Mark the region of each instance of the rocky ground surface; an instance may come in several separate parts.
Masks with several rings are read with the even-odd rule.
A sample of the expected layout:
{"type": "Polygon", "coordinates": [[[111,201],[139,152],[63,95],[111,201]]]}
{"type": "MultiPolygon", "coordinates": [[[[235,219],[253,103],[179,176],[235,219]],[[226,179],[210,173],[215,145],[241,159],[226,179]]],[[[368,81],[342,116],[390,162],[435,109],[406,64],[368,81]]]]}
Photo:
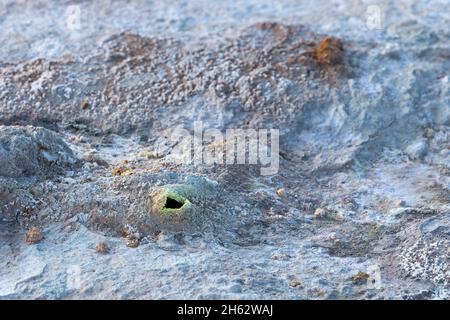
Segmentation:
{"type": "Polygon", "coordinates": [[[0,13],[0,178],[0,299],[157,299],[170,298],[217,299],[449,299],[450,293],[450,14],[448,0],[436,1],[237,1],[23,1],[1,0],[0,13]],[[280,129],[280,162],[277,174],[262,176],[259,165],[227,165],[177,164],[170,160],[174,147],[168,135],[177,126],[191,130],[195,121],[202,121],[204,127],[225,130],[229,128],[280,129]],[[382,13],[375,27],[373,13],[382,13]]]}

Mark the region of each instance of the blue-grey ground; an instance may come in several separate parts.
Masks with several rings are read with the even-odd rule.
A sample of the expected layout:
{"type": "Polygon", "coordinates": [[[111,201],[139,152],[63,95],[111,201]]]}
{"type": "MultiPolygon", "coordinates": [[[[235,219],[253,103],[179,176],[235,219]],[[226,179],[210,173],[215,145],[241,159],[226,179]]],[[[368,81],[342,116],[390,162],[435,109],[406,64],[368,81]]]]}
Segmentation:
{"type": "Polygon", "coordinates": [[[450,287],[450,83],[450,14],[448,1],[232,1],[0,1],[0,197],[0,298],[97,299],[227,298],[256,299],[448,299],[450,287]],[[176,165],[170,161],[173,148],[167,136],[177,125],[191,130],[195,120],[201,120],[205,128],[280,128],[280,169],[274,176],[261,176],[257,165],[176,165]],[[158,207],[159,195],[177,192],[193,204],[182,218],[162,219],[158,207]],[[326,36],[343,45],[342,56],[336,45],[329,48],[334,58],[329,64],[317,57],[317,47],[326,36]],[[28,244],[24,237],[31,226],[40,228],[44,237],[39,243],[28,244]],[[109,248],[107,255],[96,252],[96,244],[104,242],[109,248]]]}

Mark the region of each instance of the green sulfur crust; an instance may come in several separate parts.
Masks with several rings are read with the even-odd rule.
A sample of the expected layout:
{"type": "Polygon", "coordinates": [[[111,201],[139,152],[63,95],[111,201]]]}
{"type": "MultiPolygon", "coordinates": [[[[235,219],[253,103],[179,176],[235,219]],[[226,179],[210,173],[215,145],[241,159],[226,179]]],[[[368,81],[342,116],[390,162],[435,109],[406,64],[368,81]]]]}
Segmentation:
{"type": "Polygon", "coordinates": [[[160,209],[160,213],[163,214],[180,214],[184,213],[187,209],[191,207],[191,203],[188,199],[173,191],[167,190],[162,195],[162,202],[161,200],[162,205],[160,209]],[[182,207],[176,209],[174,208],[166,208],[165,206],[168,198],[174,199],[178,202],[183,203],[182,207]]]}

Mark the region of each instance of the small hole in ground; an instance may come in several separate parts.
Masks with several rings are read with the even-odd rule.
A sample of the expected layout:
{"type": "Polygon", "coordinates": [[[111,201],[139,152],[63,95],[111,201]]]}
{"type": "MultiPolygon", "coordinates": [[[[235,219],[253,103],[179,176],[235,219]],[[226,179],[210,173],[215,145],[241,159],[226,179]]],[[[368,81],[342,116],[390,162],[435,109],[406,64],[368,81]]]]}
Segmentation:
{"type": "Polygon", "coordinates": [[[168,209],[179,209],[185,204],[183,203],[178,201],[172,198],[168,197],[167,196],[166,202],[164,207],[168,209]]]}

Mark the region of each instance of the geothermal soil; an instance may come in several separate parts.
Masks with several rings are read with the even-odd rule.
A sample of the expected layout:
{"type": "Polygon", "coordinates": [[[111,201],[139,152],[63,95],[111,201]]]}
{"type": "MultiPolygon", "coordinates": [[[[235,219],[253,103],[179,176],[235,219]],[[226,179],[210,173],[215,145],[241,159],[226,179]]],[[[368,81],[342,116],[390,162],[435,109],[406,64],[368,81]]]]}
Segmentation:
{"type": "MultiPolygon", "coordinates": [[[[448,1],[276,1],[261,0],[231,1],[22,1],[2,0],[0,8],[0,200],[0,299],[171,299],[446,299],[450,298],[450,13],[448,1]],[[202,121],[204,128],[279,129],[279,172],[261,176],[261,165],[233,165],[175,164],[171,156],[176,148],[189,148],[185,139],[174,145],[169,136],[175,127],[192,130],[195,121],[202,121]],[[164,199],[171,196],[173,204],[164,208],[164,199]]],[[[202,148],[223,148],[211,141],[202,148]]]]}

